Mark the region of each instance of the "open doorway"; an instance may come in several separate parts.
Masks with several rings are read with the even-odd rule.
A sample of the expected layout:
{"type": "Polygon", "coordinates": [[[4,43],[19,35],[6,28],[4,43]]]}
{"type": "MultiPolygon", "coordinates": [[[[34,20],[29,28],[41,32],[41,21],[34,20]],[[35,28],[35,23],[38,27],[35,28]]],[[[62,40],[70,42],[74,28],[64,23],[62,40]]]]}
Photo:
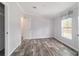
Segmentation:
{"type": "Polygon", "coordinates": [[[0,3],[0,56],[4,56],[5,54],[5,45],[4,47],[5,43],[5,21],[4,18],[5,20],[5,16],[4,9],[5,11],[4,7],[4,4],[0,3]]]}

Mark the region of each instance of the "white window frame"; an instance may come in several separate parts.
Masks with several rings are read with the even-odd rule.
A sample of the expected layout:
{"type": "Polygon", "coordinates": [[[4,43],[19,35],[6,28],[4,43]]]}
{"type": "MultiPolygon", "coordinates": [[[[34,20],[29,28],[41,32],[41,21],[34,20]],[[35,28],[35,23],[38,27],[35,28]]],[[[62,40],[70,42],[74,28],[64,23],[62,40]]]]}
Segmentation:
{"type": "Polygon", "coordinates": [[[63,23],[63,20],[68,20],[66,19],[71,18],[72,21],[72,18],[70,17],[66,17],[68,18],[63,18],[61,21],[61,36],[67,39],[72,40],[72,34],[71,32],[71,37],[64,36],[63,25],[62,21],[63,23]]]}

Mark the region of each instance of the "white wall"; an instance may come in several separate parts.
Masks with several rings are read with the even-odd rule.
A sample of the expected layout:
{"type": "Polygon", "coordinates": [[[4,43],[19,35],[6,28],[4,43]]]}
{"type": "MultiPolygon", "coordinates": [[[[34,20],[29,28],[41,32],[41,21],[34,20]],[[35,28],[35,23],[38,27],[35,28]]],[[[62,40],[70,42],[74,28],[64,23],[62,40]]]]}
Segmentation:
{"type": "Polygon", "coordinates": [[[5,26],[6,31],[5,29],[6,32],[8,31],[8,35],[6,34],[6,36],[5,34],[6,38],[4,38],[8,40],[5,40],[5,48],[6,46],[5,50],[6,48],[5,52],[6,50],[6,55],[10,55],[16,48],[17,46],[18,48],[18,46],[21,42],[21,32],[20,19],[22,15],[22,14],[19,8],[16,3],[9,2],[11,3],[6,3],[5,6],[6,9],[5,10],[6,16],[5,14],[6,18],[5,16],[6,19],[5,20],[6,28],[5,26]]]}
{"type": "Polygon", "coordinates": [[[77,8],[76,5],[74,9],[74,7],[72,8],[70,8],[60,13],[58,17],[57,15],[56,18],[54,20],[54,27],[55,25],[54,29],[55,27],[54,32],[54,37],[58,39],[60,41],[73,48],[77,50],[78,52],[78,44],[77,31],[78,31],[77,28],[78,28],[77,25],[77,16],[78,10],[77,12],[77,8]],[[61,36],[61,21],[62,19],[61,15],[64,14],[66,14],[64,13],[69,11],[67,10],[71,10],[69,9],[73,10],[73,15],[72,16],[73,22],[72,20],[73,24],[73,39],[71,40],[65,38],[61,36]]]}
{"type": "MultiPolygon", "coordinates": [[[[53,33],[52,35],[53,29],[53,24],[52,20],[44,18],[44,17],[37,15],[39,16],[36,16],[32,15],[34,16],[31,15],[28,20],[29,20],[30,23],[28,24],[30,24],[29,31],[25,31],[27,30],[23,31],[25,32],[24,39],[35,39],[42,38],[47,38],[52,37],[53,33]],[[27,37],[26,33],[29,32],[29,38],[27,38],[27,37]],[[51,22],[52,22],[52,23],[51,24],[51,22]]],[[[26,20],[27,20],[27,19],[26,18],[26,20]]],[[[26,27],[27,27],[27,26],[26,25],[26,27]]]]}
{"type": "Polygon", "coordinates": [[[21,23],[21,32],[24,39],[30,39],[31,33],[30,35],[31,31],[30,33],[31,22],[29,17],[24,16],[23,18],[22,16],[21,23]]]}

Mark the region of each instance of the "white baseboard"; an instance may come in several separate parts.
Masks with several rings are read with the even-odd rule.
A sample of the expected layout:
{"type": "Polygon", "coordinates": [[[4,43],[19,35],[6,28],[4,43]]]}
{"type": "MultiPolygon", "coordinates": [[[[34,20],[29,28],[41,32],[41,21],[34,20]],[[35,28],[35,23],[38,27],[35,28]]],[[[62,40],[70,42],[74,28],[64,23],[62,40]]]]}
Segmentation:
{"type": "Polygon", "coordinates": [[[21,43],[21,41],[12,51],[7,55],[10,56],[11,56],[11,55],[15,50],[21,43]]]}
{"type": "Polygon", "coordinates": [[[37,38],[23,38],[26,39],[30,39],[28,40],[33,39],[42,39],[49,38],[53,38],[51,37],[41,37],[37,38]]]}

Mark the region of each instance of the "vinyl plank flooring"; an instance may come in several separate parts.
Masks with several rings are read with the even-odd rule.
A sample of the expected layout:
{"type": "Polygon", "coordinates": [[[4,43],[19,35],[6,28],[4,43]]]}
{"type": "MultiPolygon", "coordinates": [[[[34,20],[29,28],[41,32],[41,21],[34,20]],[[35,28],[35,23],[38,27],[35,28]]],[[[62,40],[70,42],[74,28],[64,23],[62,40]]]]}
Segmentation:
{"type": "Polygon", "coordinates": [[[48,39],[38,39],[26,40],[28,39],[24,40],[23,40],[22,44],[13,52],[11,56],[77,56],[77,52],[66,46],[61,43],[53,38],[48,38],[50,39],[46,38],[48,39]]]}

